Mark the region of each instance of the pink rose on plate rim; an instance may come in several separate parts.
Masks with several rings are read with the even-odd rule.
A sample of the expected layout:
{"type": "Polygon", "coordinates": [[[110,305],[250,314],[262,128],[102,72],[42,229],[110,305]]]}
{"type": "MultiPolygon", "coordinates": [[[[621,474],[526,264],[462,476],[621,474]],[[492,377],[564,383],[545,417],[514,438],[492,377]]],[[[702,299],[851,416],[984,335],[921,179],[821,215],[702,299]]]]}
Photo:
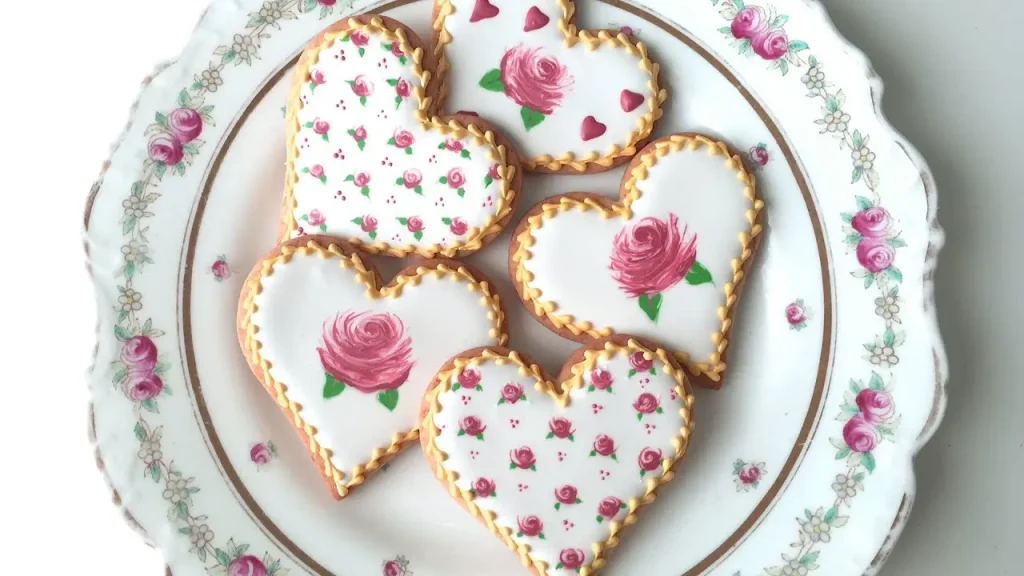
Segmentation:
{"type": "Polygon", "coordinates": [[[467,223],[460,217],[455,217],[452,221],[449,227],[450,231],[457,236],[465,235],[469,227],[467,223]]]}
{"type": "Polygon", "coordinates": [[[604,434],[600,434],[595,437],[593,444],[593,449],[596,454],[603,456],[613,456],[617,449],[614,440],[609,436],[604,434]]]}
{"type": "Polygon", "coordinates": [[[148,373],[153,371],[157,363],[158,350],[152,339],[144,335],[138,335],[130,338],[122,344],[121,357],[122,360],[130,372],[137,372],[148,373]]]}
{"type": "Polygon", "coordinates": [[[613,379],[612,374],[608,371],[600,368],[596,368],[590,373],[591,383],[596,390],[605,390],[611,387],[613,383],[613,379]]]}
{"type": "Polygon", "coordinates": [[[465,368],[458,378],[458,382],[462,388],[474,389],[480,382],[481,380],[481,375],[478,370],[471,368],[465,368]]]}
{"type": "Polygon", "coordinates": [[[367,215],[362,218],[361,228],[363,232],[373,232],[377,230],[378,222],[376,218],[371,215],[367,215]]]}
{"type": "Polygon", "coordinates": [[[583,565],[585,561],[585,555],[583,551],[579,549],[567,549],[562,550],[559,555],[559,564],[562,568],[569,569],[575,569],[583,565]]]}
{"type": "Polygon", "coordinates": [[[571,437],[575,431],[572,426],[572,422],[568,419],[564,417],[553,417],[549,422],[550,434],[554,437],[565,439],[571,437]]]}
{"type": "Polygon", "coordinates": [[[781,28],[772,28],[774,29],[763,30],[759,32],[751,39],[752,47],[755,53],[767,60],[777,60],[785,56],[789,50],[789,41],[785,31],[781,28]]]}
{"type": "Polygon", "coordinates": [[[268,573],[266,567],[260,559],[251,555],[242,555],[232,561],[229,565],[227,571],[227,576],[267,576],[268,573]]]}
{"type": "Polygon", "coordinates": [[[868,388],[860,391],[856,397],[856,403],[866,421],[873,424],[882,424],[891,420],[895,414],[895,406],[891,394],[883,390],[876,390],[868,388]]]}
{"type": "Polygon", "coordinates": [[[373,94],[374,90],[373,82],[365,75],[358,75],[350,84],[353,93],[360,97],[367,97],[373,94]]]}
{"type": "Polygon", "coordinates": [[[250,460],[258,465],[268,464],[273,458],[272,450],[264,443],[257,443],[250,448],[250,460]]]}
{"type": "Polygon", "coordinates": [[[678,219],[675,214],[669,214],[667,222],[651,216],[644,218],[634,226],[626,226],[615,236],[609,269],[622,290],[634,298],[645,295],[650,296],[663,292],[683,280],[696,261],[697,253],[697,235],[687,236],[688,227],[681,234],[678,228],[678,219]]]}
{"type": "Polygon", "coordinates": [[[500,74],[506,96],[521,106],[545,115],[550,115],[562,102],[565,92],[573,83],[573,78],[565,67],[556,58],[542,55],[541,48],[527,48],[521,44],[505,52],[500,64],[500,74]]]}
{"type": "Polygon", "coordinates": [[[761,166],[765,166],[769,163],[770,157],[765,144],[760,144],[750,149],[749,153],[752,160],[761,166]]]}
{"type": "Polygon", "coordinates": [[[366,186],[370,183],[371,179],[371,174],[364,172],[360,172],[354,175],[354,185],[360,187],[366,186]]]}
{"type": "Polygon", "coordinates": [[[637,398],[633,404],[633,408],[639,413],[646,414],[654,413],[659,407],[660,402],[654,394],[647,392],[642,392],[637,398]]]}
{"type": "Polygon", "coordinates": [[[642,471],[649,472],[656,470],[660,465],[662,461],[662,452],[660,449],[656,449],[649,447],[645,447],[638,456],[638,463],[642,471]]]}
{"type": "Polygon", "coordinates": [[[459,426],[462,433],[469,436],[477,436],[483,433],[486,429],[486,425],[476,416],[467,416],[460,421],[459,426]]]}
{"type": "Polygon", "coordinates": [[[530,515],[525,517],[517,517],[517,522],[519,530],[519,536],[535,537],[542,533],[543,529],[543,523],[540,518],[535,515],[530,515]]]}
{"type": "Polygon", "coordinates": [[[135,372],[129,374],[126,387],[128,397],[135,402],[143,402],[159,396],[163,389],[164,385],[162,379],[153,372],[135,372]]]}
{"type": "Polygon", "coordinates": [[[414,216],[407,219],[407,229],[411,232],[415,233],[420,232],[424,229],[424,224],[421,218],[416,216],[414,216]]]}
{"type": "Polygon", "coordinates": [[[507,402],[513,404],[518,402],[523,394],[523,387],[519,384],[510,382],[505,384],[502,389],[502,399],[507,402]]]}
{"type": "Polygon", "coordinates": [[[738,39],[748,39],[753,37],[768,27],[768,18],[764,9],[759,6],[748,6],[738,11],[732,22],[730,29],[733,36],[738,39]]]}
{"type": "Polygon", "coordinates": [[[211,266],[211,271],[216,279],[220,281],[230,277],[231,275],[231,271],[228,262],[223,257],[219,257],[211,266]]]}
{"type": "Polygon", "coordinates": [[[383,570],[383,576],[402,576],[402,570],[401,566],[397,561],[393,560],[389,560],[384,563],[383,570]]]}
{"type": "Polygon", "coordinates": [[[843,428],[843,440],[851,451],[857,453],[869,453],[875,449],[881,440],[880,434],[873,424],[863,414],[857,414],[850,419],[843,428]]]}
{"type": "Polygon", "coordinates": [[[892,227],[891,217],[886,209],[878,206],[868,208],[857,213],[851,218],[851,227],[865,238],[871,238],[882,239],[887,237],[892,227]]]}
{"type": "Polygon", "coordinates": [[[324,323],[321,344],[317,349],[324,370],[338,381],[365,393],[371,393],[396,389],[406,381],[413,366],[411,339],[405,334],[405,325],[397,315],[389,313],[358,312],[347,311],[324,323]]]}
{"type": "Polygon", "coordinates": [[[169,134],[156,134],[148,141],[148,152],[149,156],[152,160],[168,166],[173,166],[181,162],[184,157],[184,153],[181,142],[175,135],[169,134]]]}
{"type": "Polygon", "coordinates": [[[601,501],[598,506],[598,514],[603,517],[610,520],[616,516],[622,508],[623,502],[618,497],[609,496],[601,501]]]}
{"type": "Polygon", "coordinates": [[[415,138],[411,132],[397,127],[393,134],[393,139],[397,148],[408,148],[415,142],[415,138]]]}
{"type": "Polygon", "coordinates": [[[323,135],[328,133],[330,129],[330,125],[329,122],[316,118],[313,122],[313,129],[316,134],[323,135]]]}
{"type": "Polygon", "coordinates": [[[495,493],[496,488],[495,483],[490,479],[479,477],[473,484],[472,488],[476,496],[480,498],[486,498],[495,493]]]}
{"type": "Polygon", "coordinates": [[[398,80],[395,87],[397,95],[403,98],[407,98],[411,95],[412,91],[412,85],[405,79],[403,78],[398,80]]]}
{"type": "Polygon", "coordinates": [[[515,448],[510,451],[510,462],[520,469],[531,469],[535,467],[536,459],[532,449],[527,446],[523,446],[519,448],[515,448]]]}
{"type": "Polygon", "coordinates": [[[578,491],[576,487],[572,485],[566,484],[555,490],[554,493],[557,501],[562,504],[576,504],[578,499],[578,491]]]}
{"type": "Polygon", "coordinates": [[[180,143],[185,144],[193,141],[202,133],[203,127],[203,123],[202,118],[198,111],[190,108],[179,108],[171,111],[167,118],[168,124],[171,130],[178,139],[180,143]]]}
{"type": "Polygon", "coordinates": [[[807,320],[805,307],[799,302],[793,302],[786,307],[785,312],[788,323],[792,326],[798,326],[804,324],[807,320]]]}
{"type": "Polygon", "coordinates": [[[653,359],[647,359],[643,351],[638,350],[630,354],[629,359],[630,364],[637,373],[648,372],[653,366],[653,359]]]}
{"type": "Polygon", "coordinates": [[[370,41],[370,36],[361,30],[354,30],[350,35],[350,37],[352,44],[358,47],[364,47],[368,45],[370,41]]]}
{"type": "Polygon", "coordinates": [[[737,476],[741,483],[748,485],[752,485],[756,482],[760,481],[762,474],[761,470],[753,464],[748,463],[741,468],[737,474],[737,476]]]}
{"type": "Polygon", "coordinates": [[[447,182],[450,188],[455,189],[461,188],[465,185],[466,179],[463,171],[459,168],[453,168],[447,172],[447,182]]]}
{"type": "Polygon", "coordinates": [[[331,6],[335,5],[337,0],[317,0],[317,1],[320,5],[327,6],[331,6]]]}
{"type": "Polygon", "coordinates": [[[324,224],[326,221],[326,219],[321,212],[317,209],[312,209],[307,216],[307,220],[310,225],[315,227],[324,224]]]}
{"type": "Polygon", "coordinates": [[[857,243],[856,252],[859,263],[868,271],[872,273],[880,273],[890,268],[894,262],[895,256],[895,251],[892,247],[888,245],[884,239],[878,238],[864,237],[857,243]]]}

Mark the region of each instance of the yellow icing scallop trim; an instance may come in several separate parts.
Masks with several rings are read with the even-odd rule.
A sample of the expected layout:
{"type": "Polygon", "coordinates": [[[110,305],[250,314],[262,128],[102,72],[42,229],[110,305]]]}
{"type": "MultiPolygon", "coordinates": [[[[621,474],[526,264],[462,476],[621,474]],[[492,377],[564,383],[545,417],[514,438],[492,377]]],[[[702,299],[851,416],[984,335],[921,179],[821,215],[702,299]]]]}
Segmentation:
{"type": "Polygon", "coordinates": [[[724,303],[716,310],[721,323],[719,329],[710,335],[716,350],[705,360],[694,360],[686,351],[677,351],[673,354],[695,376],[702,375],[714,382],[719,382],[726,366],[722,358],[728,345],[728,337],[732,324],[732,316],[738,297],[738,290],[745,277],[744,267],[754,254],[755,241],[762,232],[760,217],[765,204],[757,195],[754,177],[747,171],[741,159],[731,153],[726,144],[699,134],[675,134],[657,141],[648,146],[624,184],[624,193],[619,201],[608,207],[590,198],[581,200],[565,196],[557,197],[555,202],[547,202],[541,205],[541,213],[528,217],[528,227],[513,240],[518,244],[512,257],[516,265],[516,282],[522,286],[521,295],[532,306],[534,315],[545,318],[556,328],[569,330],[575,336],[586,334],[593,338],[605,338],[615,333],[611,327],[595,327],[591,322],[575,320],[572,315],[556,313],[558,306],[555,302],[542,300],[542,291],[530,285],[535,275],[526,269],[525,262],[531,259],[530,247],[534,244],[534,231],[541,228],[545,221],[555,218],[558,213],[573,209],[581,211],[597,210],[602,218],[620,217],[627,221],[632,218],[631,205],[642,196],[637,184],[647,178],[649,170],[664,156],[685,149],[692,152],[705,147],[710,155],[725,157],[725,167],[735,171],[738,179],[746,185],[742,193],[751,204],[744,214],[751,228],[737,235],[742,254],[730,261],[734,277],[724,285],[724,303]]]}
{"type": "MultiPolygon", "coordinates": [[[[430,246],[400,245],[396,246],[383,241],[370,243],[356,237],[344,239],[370,253],[404,257],[414,253],[427,257],[467,255],[482,248],[484,243],[500,233],[504,227],[501,222],[511,214],[513,201],[517,194],[511,185],[517,174],[517,167],[508,161],[509,150],[503,145],[497,144],[494,132],[484,130],[472,123],[464,125],[456,120],[445,122],[430,112],[435,102],[425,93],[433,78],[430,70],[424,69],[422,63],[424,54],[422,48],[413,48],[407,38],[404,28],[389,29],[378,16],[367,18],[352,17],[345,21],[346,29],[325,31],[320,44],[306,48],[295,69],[286,116],[288,150],[286,168],[286,185],[284,205],[284,241],[290,238],[299,226],[295,217],[296,202],[293,191],[299,177],[295,169],[298,152],[295,140],[300,128],[298,113],[303,106],[300,93],[321,52],[340,40],[346,38],[354,31],[362,31],[390,42],[399,42],[403,52],[411,57],[411,71],[419,81],[413,92],[418,104],[416,115],[422,129],[427,132],[435,129],[442,134],[459,140],[471,137],[474,145],[485,148],[489,159],[498,165],[500,192],[496,200],[496,211],[479,227],[473,226],[466,232],[464,240],[458,240],[446,247],[436,244],[430,246]]],[[[439,65],[439,74],[443,90],[444,66],[439,65]]]]}
{"type": "MultiPolygon", "coordinates": [[[[524,166],[531,170],[545,169],[554,172],[567,166],[579,172],[585,172],[591,164],[607,168],[623,158],[630,158],[638,154],[637,145],[651,136],[656,121],[663,115],[663,105],[667,98],[667,90],[658,84],[660,65],[650,60],[646,45],[641,42],[634,43],[628,36],[620,32],[613,34],[603,29],[596,33],[586,30],[579,31],[572,22],[576,9],[574,0],[559,0],[562,16],[557,23],[558,29],[564,33],[564,47],[571,48],[580,42],[592,51],[605,47],[624,50],[629,55],[640,55],[639,67],[648,74],[647,91],[647,112],[637,122],[637,128],[626,135],[627,146],[612,145],[601,155],[597,150],[578,157],[571,151],[556,156],[544,155],[529,159],[522,159],[524,166]]],[[[434,54],[438,64],[438,72],[442,82],[439,98],[443,104],[448,93],[447,73],[450,67],[446,57],[446,47],[453,39],[445,24],[447,17],[456,11],[450,0],[436,0],[438,8],[433,27],[435,35],[434,54]]]]}
{"type": "Polygon", "coordinates": [[[619,535],[622,529],[636,523],[640,509],[654,501],[658,490],[674,478],[673,467],[685,456],[694,427],[692,412],[695,398],[688,388],[684,372],[673,367],[666,351],[660,348],[653,350],[647,348],[630,338],[624,347],[607,341],[601,349],[589,349],[584,351],[584,359],[571,367],[572,376],[560,385],[545,378],[540,366],[526,363],[516,351],[485,349],[477,356],[469,358],[456,358],[451,369],[439,373],[435,378],[437,385],[430,393],[428,408],[421,427],[428,434],[425,452],[436,461],[436,477],[447,485],[450,495],[461,500],[472,515],[480,520],[513,551],[518,554],[524,566],[535,569],[540,576],[549,576],[547,563],[531,557],[529,544],[516,542],[513,538],[513,529],[496,525],[496,513],[476,506],[474,494],[457,488],[458,473],[445,469],[444,464],[449,456],[435,444],[440,431],[433,418],[444,409],[439,402],[440,395],[450,391],[452,379],[466,367],[475,367],[486,362],[502,365],[509,363],[518,365],[520,374],[534,379],[536,391],[547,394],[561,407],[569,406],[571,391],[584,387],[584,375],[593,369],[598,359],[606,360],[615,355],[628,355],[637,351],[644,352],[645,358],[660,362],[663,372],[676,379],[675,394],[681,401],[680,416],[684,423],[672,441],[675,454],[662,460],[662,476],[646,479],[644,496],[627,501],[629,512],[621,521],[608,522],[609,534],[605,541],[592,543],[593,561],[579,569],[580,576],[592,576],[605,564],[607,551],[619,545],[619,535]]]}
{"type": "Polygon", "coordinates": [[[366,287],[367,299],[399,298],[406,286],[418,286],[424,277],[449,278],[454,282],[465,283],[470,291],[481,293],[481,304],[488,308],[488,317],[493,323],[488,335],[502,346],[507,342],[508,334],[502,330],[505,320],[498,293],[486,282],[479,280],[463,267],[453,268],[441,262],[434,263],[432,267],[418,267],[413,273],[397,275],[390,285],[380,289],[375,285],[375,273],[367,268],[357,253],[346,255],[334,242],[325,247],[313,240],[302,246],[281,245],[279,254],[264,259],[260,265],[262,270],[248,282],[241,328],[244,334],[244,351],[261,372],[264,385],[281,408],[290,414],[293,425],[303,432],[309,441],[309,450],[323,461],[323,472],[333,482],[340,499],[345,497],[350,489],[363,483],[366,476],[379,468],[384,459],[394,455],[419,438],[418,429],[395,433],[389,445],[373,450],[368,461],[354,466],[350,477],[332,464],[333,451],[317,441],[317,428],[307,423],[301,415],[302,405],[289,399],[287,395],[288,385],[275,379],[271,373],[271,363],[263,357],[260,351],[262,345],[256,338],[259,328],[252,323],[252,316],[259,310],[254,300],[262,291],[264,278],[272,275],[276,268],[287,265],[295,256],[303,257],[315,255],[325,260],[336,259],[341,269],[354,269],[356,282],[366,287]]]}

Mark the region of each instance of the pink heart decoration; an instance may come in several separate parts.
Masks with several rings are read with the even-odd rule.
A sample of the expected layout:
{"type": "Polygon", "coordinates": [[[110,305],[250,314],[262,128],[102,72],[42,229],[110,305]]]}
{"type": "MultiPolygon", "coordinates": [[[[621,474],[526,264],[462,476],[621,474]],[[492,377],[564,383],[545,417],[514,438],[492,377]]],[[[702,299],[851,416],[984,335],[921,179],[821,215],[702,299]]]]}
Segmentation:
{"type": "Polygon", "coordinates": [[[645,96],[641,94],[627,90],[623,90],[620,96],[620,104],[624,112],[631,112],[645,102],[645,96]]]}
{"type": "Polygon", "coordinates": [[[487,0],[477,0],[470,18],[470,22],[473,23],[495,17],[499,14],[499,9],[487,0]]]}
{"type": "Polygon", "coordinates": [[[524,26],[524,32],[530,32],[542,28],[548,24],[551,19],[536,6],[532,6],[527,13],[524,26]]]}
{"type": "Polygon", "coordinates": [[[581,139],[584,141],[588,141],[602,136],[607,131],[607,126],[601,122],[597,121],[595,117],[591,115],[586,117],[583,121],[581,128],[581,139]]]}

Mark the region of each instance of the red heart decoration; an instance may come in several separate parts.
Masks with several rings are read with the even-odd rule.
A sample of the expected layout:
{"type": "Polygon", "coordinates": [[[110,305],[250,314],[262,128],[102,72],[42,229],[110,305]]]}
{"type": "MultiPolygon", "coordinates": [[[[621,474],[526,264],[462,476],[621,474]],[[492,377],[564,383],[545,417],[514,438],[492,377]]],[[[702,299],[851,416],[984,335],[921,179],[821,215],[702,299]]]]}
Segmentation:
{"type": "Polygon", "coordinates": [[[634,110],[644,103],[646,97],[641,94],[627,90],[623,90],[620,96],[620,104],[624,112],[630,112],[634,110]]]}
{"type": "Polygon", "coordinates": [[[601,122],[597,121],[595,117],[591,115],[586,117],[583,121],[581,128],[581,137],[583,141],[588,141],[601,136],[606,132],[607,126],[601,122]]]}
{"type": "Polygon", "coordinates": [[[530,32],[542,28],[548,24],[551,19],[536,6],[532,6],[527,13],[524,26],[524,32],[530,32]]]}
{"type": "Polygon", "coordinates": [[[470,22],[473,23],[495,17],[499,14],[499,9],[487,0],[477,0],[470,18],[470,22]]]}

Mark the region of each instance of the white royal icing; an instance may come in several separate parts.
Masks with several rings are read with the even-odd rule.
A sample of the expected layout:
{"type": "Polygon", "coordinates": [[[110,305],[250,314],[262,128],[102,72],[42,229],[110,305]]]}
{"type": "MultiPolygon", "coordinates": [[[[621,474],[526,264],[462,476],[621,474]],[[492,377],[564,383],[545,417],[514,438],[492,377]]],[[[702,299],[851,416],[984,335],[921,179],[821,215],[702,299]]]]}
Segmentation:
{"type": "Polygon", "coordinates": [[[300,91],[301,107],[296,101],[299,130],[290,146],[296,147],[293,215],[297,226],[293,235],[324,234],[359,240],[368,244],[444,248],[479,237],[480,228],[490,225],[507,206],[502,200],[501,183],[495,168],[498,158],[494,148],[482,141],[478,145],[470,135],[455,141],[435,130],[425,131],[415,115],[419,105],[416,89],[422,85],[412,71],[413,58],[390,51],[394,43],[367,29],[355,31],[346,39],[338,39],[321,51],[300,91]]]}
{"type": "Polygon", "coordinates": [[[638,52],[629,53],[621,47],[600,43],[593,49],[581,42],[567,49],[564,34],[558,27],[563,14],[560,0],[489,0],[450,0],[453,10],[442,23],[452,37],[444,52],[452,67],[447,78],[450,91],[445,105],[449,111],[473,111],[497,125],[516,145],[525,159],[536,159],[546,155],[557,158],[569,152],[580,158],[594,151],[600,157],[606,156],[610,147],[628,145],[641,119],[648,112],[651,99],[657,97],[648,73],[641,66],[642,58],[638,52]],[[522,111],[526,103],[538,109],[558,100],[541,122],[528,129],[522,111]],[[581,133],[585,118],[592,117],[607,128],[603,135],[584,141],[581,133]],[[519,47],[528,50],[537,49],[534,59],[510,57],[509,62],[522,62],[522,67],[510,65],[503,71],[503,58],[510,50],[516,55],[519,47]],[[627,112],[621,101],[623,89],[643,97],[643,102],[627,112]],[[552,61],[564,67],[565,77],[546,68],[552,61]],[[562,93],[561,99],[544,98],[545,94],[562,93]],[[480,3],[497,9],[494,17],[481,17],[495,12],[480,3]],[[540,27],[526,32],[528,24],[540,27]],[[542,80],[535,83],[529,80],[539,76],[542,80]],[[536,67],[542,58],[551,59],[536,67]]]}
{"type": "MultiPolygon", "coordinates": [[[[511,362],[500,365],[493,360],[485,360],[474,368],[479,374],[479,388],[459,386],[439,394],[440,411],[433,414],[433,424],[441,429],[435,443],[447,456],[442,467],[458,474],[457,486],[464,491],[473,491],[473,502],[483,510],[494,511],[496,526],[510,529],[515,542],[528,545],[532,557],[547,564],[549,574],[575,574],[575,566],[557,566],[574,555],[562,556],[564,550],[579,550],[586,565],[594,560],[593,544],[607,540],[610,520],[621,522],[628,513],[630,499],[643,497],[650,482],[662,475],[664,460],[677,454],[672,441],[686,424],[681,414],[682,401],[675,393],[678,382],[664,370],[665,365],[657,359],[650,360],[654,374],[645,369],[637,373],[628,350],[623,349],[606,360],[598,358],[595,368],[610,374],[610,385],[593,386],[593,370],[584,376],[584,387],[572,391],[568,407],[560,408],[549,395],[536,389],[534,377],[511,362]],[[513,463],[513,452],[528,447],[536,461],[531,469],[513,463]],[[613,440],[615,457],[598,454],[594,443],[601,434],[613,440]],[[652,449],[659,467],[649,470],[642,469],[638,459],[644,449],[652,449]],[[535,515],[543,525],[542,537],[523,532],[520,521],[537,526],[526,519],[535,515]],[[468,417],[475,418],[484,428],[479,436],[465,432],[468,417]],[[551,424],[554,418],[563,418],[572,423],[556,436],[551,424]],[[522,394],[514,404],[506,390],[509,384],[522,388],[522,394]],[[492,481],[494,493],[484,497],[479,489],[492,481]],[[645,393],[646,414],[634,406],[645,393]],[[600,505],[609,497],[620,499],[621,505],[600,505]],[[562,435],[571,430],[571,439],[562,435]]],[[[451,379],[462,381],[461,373],[451,379]]]]}
{"type": "Polygon", "coordinates": [[[608,327],[616,332],[651,338],[672,350],[687,352],[693,361],[705,361],[718,349],[711,334],[720,331],[722,322],[716,311],[725,304],[724,285],[734,280],[731,260],[741,257],[740,233],[751,230],[745,214],[753,204],[743,195],[746,185],[738,179],[736,169],[727,167],[725,156],[709,154],[706,146],[690,152],[685,147],[660,158],[638,185],[641,195],[632,205],[632,217],[628,220],[615,216],[604,219],[597,210],[557,212],[533,232],[534,243],[530,248],[531,257],[521,263],[534,275],[531,287],[541,290],[540,301],[557,303],[555,314],[571,315],[576,322],[592,322],[595,327],[608,327]],[[611,265],[617,234],[651,216],[667,224],[670,214],[677,216],[678,230],[696,238],[696,261],[710,273],[710,280],[694,285],[684,278],[659,293],[661,298],[655,322],[640,305],[640,300],[625,291],[611,265]]]}
{"type": "Polygon", "coordinates": [[[388,447],[397,433],[405,433],[415,428],[422,394],[437,370],[452,356],[468,348],[498,344],[490,334],[497,328],[489,315],[491,308],[478,291],[468,290],[466,280],[426,274],[415,284],[406,284],[399,297],[368,298],[366,286],[357,279],[354,268],[343,268],[336,257],[325,259],[316,253],[306,255],[296,252],[288,263],[275,265],[273,273],[262,278],[260,291],[253,301],[257,309],[252,318],[260,353],[271,364],[270,375],[286,386],[288,399],[301,405],[301,418],[317,429],[316,441],[333,452],[331,459],[334,466],[350,477],[354,466],[368,462],[374,449],[388,447]],[[337,395],[325,400],[326,371],[317,350],[324,346],[324,324],[349,311],[371,314],[389,314],[400,319],[411,348],[412,368],[405,383],[398,388],[397,404],[392,411],[380,402],[376,393],[365,393],[350,385],[337,395]],[[439,327],[444,327],[445,338],[437,338],[439,327]]]}

